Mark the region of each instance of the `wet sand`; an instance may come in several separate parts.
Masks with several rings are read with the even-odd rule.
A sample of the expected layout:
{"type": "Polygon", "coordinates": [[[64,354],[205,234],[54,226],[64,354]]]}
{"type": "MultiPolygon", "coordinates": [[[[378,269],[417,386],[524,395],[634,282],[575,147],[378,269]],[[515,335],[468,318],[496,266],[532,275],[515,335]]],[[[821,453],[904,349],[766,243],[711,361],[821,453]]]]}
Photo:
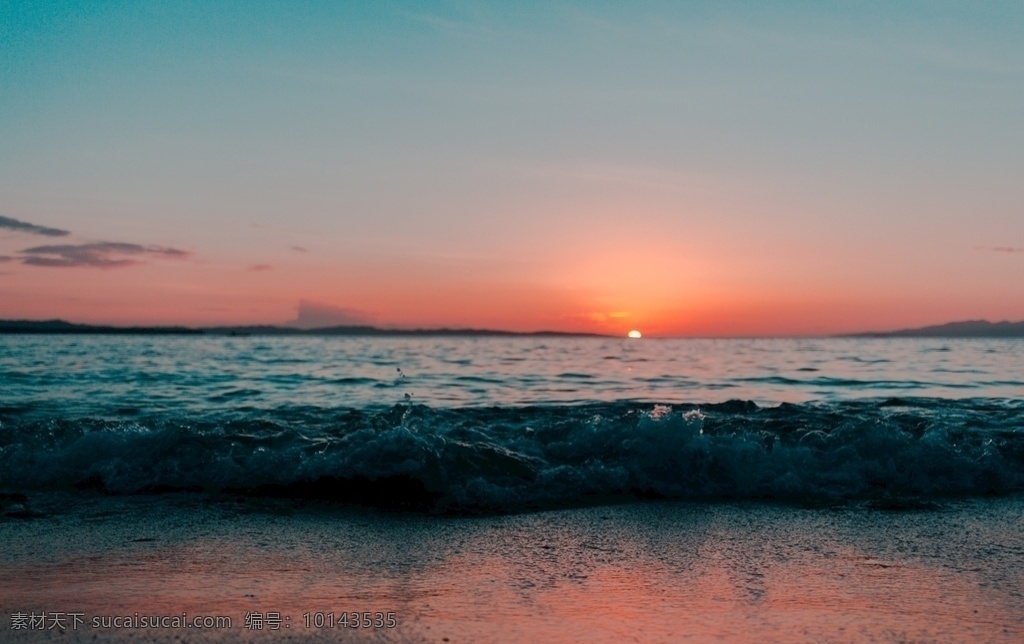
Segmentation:
{"type": "Polygon", "coordinates": [[[69,496],[31,499],[31,507],[45,516],[0,519],[0,641],[119,641],[131,638],[163,642],[306,640],[337,641],[641,641],[1023,641],[1024,625],[1024,499],[1016,497],[949,502],[934,509],[887,511],[858,506],[807,508],[757,503],[717,504],[654,502],[492,517],[436,517],[314,505],[173,494],[131,497],[69,496]],[[141,616],[229,616],[232,628],[142,629],[94,627],[93,619],[141,616]],[[81,612],[83,624],[64,630],[12,630],[13,614],[81,612]],[[327,627],[350,613],[394,613],[396,627],[327,627]],[[245,628],[245,613],[281,613],[279,630],[245,628]]]}

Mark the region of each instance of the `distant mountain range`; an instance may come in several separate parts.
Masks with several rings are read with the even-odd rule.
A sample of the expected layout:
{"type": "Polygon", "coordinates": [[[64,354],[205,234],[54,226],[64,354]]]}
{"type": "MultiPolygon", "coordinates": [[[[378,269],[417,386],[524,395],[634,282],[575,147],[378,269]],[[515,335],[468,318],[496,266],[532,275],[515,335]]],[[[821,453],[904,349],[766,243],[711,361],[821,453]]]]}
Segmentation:
{"type": "MultiPolygon", "coordinates": [[[[484,329],[459,328],[421,329],[392,329],[369,326],[339,326],[305,329],[284,326],[262,325],[207,327],[163,326],[134,326],[126,327],[69,323],[62,320],[37,321],[17,320],[0,320],[0,334],[82,334],[169,335],[260,336],[402,336],[537,337],[619,337],[599,334],[549,331],[529,332],[518,332],[484,329]]],[[[846,334],[840,337],[883,338],[913,337],[926,338],[1024,338],[1024,322],[992,322],[977,320],[893,331],[846,334]]]]}
{"type": "Polygon", "coordinates": [[[1006,321],[995,323],[982,320],[954,322],[945,324],[886,332],[873,332],[853,334],[849,334],[845,337],[874,337],[878,338],[895,337],[944,338],[1024,338],[1024,321],[1018,322],[1010,322],[1006,321]]]}
{"type": "Polygon", "coordinates": [[[62,320],[35,321],[19,320],[0,320],[0,334],[82,334],[119,335],[164,335],[267,336],[444,336],[501,337],[529,336],[534,337],[607,337],[599,334],[558,332],[554,331],[520,332],[470,328],[454,329],[447,328],[433,329],[389,329],[370,326],[339,326],[310,329],[301,329],[283,326],[263,325],[204,327],[195,328],[182,326],[133,326],[127,327],[70,323],[62,320]]]}

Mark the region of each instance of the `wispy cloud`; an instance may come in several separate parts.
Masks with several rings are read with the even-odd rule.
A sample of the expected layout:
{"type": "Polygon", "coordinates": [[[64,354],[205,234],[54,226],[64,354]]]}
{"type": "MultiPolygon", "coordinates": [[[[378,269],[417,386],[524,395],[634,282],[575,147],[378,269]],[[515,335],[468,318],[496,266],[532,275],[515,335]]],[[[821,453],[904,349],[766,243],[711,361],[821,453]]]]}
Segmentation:
{"type": "Polygon", "coordinates": [[[45,236],[59,237],[70,235],[69,231],[37,225],[4,216],[0,216],[0,228],[3,228],[16,231],[45,236]]]}
{"type": "Polygon", "coordinates": [[[1006,253],[1024,253],[1024,247],[992,246],[994,247],[977,247],[977,250],[984,250],[993,252],[1006,253]]]}
{"type": "Polygon", "coordinates": [[[257,264],[249,266],[246,270],[253,272],[260,272],[272,270],[273,266],[268,264],[257,264]]]}
{"type": "Polygon", "coordinates": [[[309,252],[307,248],[300,246],[292,246],[291,249],[292,251],[300,253],[307,253],[309,252]]]}
{"type": "Polygon", "coordinates": [[[19,251],[24,255],[21,259],[23,264],[35,266],[58,267],[120,268],[143,263],[141,258],[150,257],[169,259],[183,259],[191,254],[187,251],[161,246],[144,246],[136,244],[113,242],[97,242],[77,245],[49,245],[30,248],[19,251]]]}
{"type": "Polygon", "coordinates": [[[0,263],[15,261],[16,257],[6,256],[0,256],[0,263]]]}
{"type": "Polygon", "coordinates": [[[472,15],[466,16],[466,19],[454,18],[448,18],[429,13],[419,13],[408,11],[400,11],[399,14],[407,18],[428,26],[451,36],[480,40],[494,38],[496,34],[495,30],[485,24],[479,11],[470,11],[472,15]]]}

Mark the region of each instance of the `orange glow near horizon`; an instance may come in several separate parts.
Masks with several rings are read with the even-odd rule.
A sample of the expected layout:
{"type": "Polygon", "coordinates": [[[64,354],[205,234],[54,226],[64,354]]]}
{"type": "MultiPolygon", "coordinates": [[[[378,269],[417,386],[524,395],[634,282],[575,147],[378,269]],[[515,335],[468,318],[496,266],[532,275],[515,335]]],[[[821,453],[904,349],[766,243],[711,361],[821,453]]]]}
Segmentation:
{"type": "Polygon", "coordinates": [[[135,269],[89,273],[42,268],[5,287],[0,313],[0,319],[64,319],[73,322],[124,325],[191,325],[284,324],[295,320],[300,300],[358,313],[361,322],[380,326],[490,328],[517,331],[545,330],[591,332],[622,336],[637,328],[647,337],[786,335],[816,335],[915,326],[957,319],[957,306],[935,302],[903,301],[890,297],[873,302],[866,296],[781,295],[754,297],[750,294],[704,293],[687,298],[665,297],[614,297],[587,290],[521,283],[446,283],[411,278],[400,282],[377,278],[355,283],[321,274],[303,276],[300,271],[281,269],[252,273],[221,267],[146,266],[135,269]]]}
{"type": "Polygon", "coordinates": [[[53,3],[28,3],[11,23],[0,134],[0,318],[61,319],[85,323],[185,325],[284,324],[297,319],[302,302],[318,306],[317,319],[357,320],[382,326],[598,332],[617,336],[642,328],[645,337],[813,335],[904,328],[968,319],[1024,320],[1024,232],[1019,175],[1024,149],[1014,138],[1024,85],[1000,61],[1016,60],[1022,41],[1014,29],[1016,8],[923,23],[903,3],[853,19],[842,11],[708,9],[695,13],[680,3],[659,3],[641,12],[624,12],[590,3],[579,11],[542,3],[475,11],[460,3],[441,3],[433,18],[348,3],[296,19],[283,3],[163,12],[79,11],[53,3]],[[914,47],[894,45],[898,24],[914,31],[914,47]],[[253,38],[265,26],[274,37],[253,38]]]}
{"type": "Polygon", "coordinates": [[[919,326],[962,318],[965,304],[983,312],[976,317],[1014,319],[1013,305],[991,306],[991,294],[981,290],[954,303],[944,298],[940,288],[905,296],[898,287],[872,290],[848,280],[831,283],[816,274],[792,284],[762,277],[755,267],[676,252],[665,243],[600,244],[593,240],[553,259],[538,260],[529,269],[494,267],[479,260],[415,260],[390,257],[329,260],[314,254],[284,255],[260,264],[238,260],[215,263],[199,259],[158,262],[111,270],[30,267],[7,262],[0,286],[0,319],[64,319],[73,322],[124,325],[186,325],[285,324],[295,320],[302,300],[345,312],[359,323],[406,328],[487,328],[521,331],[549,330],[623,335],[641,328],[645,337],[705,337],[818,335],[919,326]]]}

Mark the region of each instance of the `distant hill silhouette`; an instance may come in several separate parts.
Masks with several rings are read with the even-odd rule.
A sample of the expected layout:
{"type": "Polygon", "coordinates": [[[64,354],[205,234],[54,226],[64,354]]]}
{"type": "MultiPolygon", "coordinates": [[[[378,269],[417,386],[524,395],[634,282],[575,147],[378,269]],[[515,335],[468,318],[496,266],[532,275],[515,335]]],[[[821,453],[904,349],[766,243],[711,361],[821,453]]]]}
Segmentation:
{"type": "Polygon", "coordinates": [[[180,326],[148,327],[144,326],[120,327],[80,324],[71,323],[61,320],[34,321],[20,320],[0,320],[0,333],[25,334],[199,334],[203,331],[180,326]]]}
{"type": "Polygon", "coordinates": [[[1024,321],[1018,322],[1010,322],[1006,321],[995,323],[983,320],[974,320],[970,321],[953,322],[945,324],[886,332],[874,332],[850,334],[845,337],[917,337],[926,338],[930,337],[941,338],[1024,338],[1024,321]]]}
{"type": "MultiPolygon", "coordinates": [[[[617,337],[600,334],[549,331],[525,332],[465,328],[411,329],[393,329],[362,325],[301,329],[289,326],[251,325],[208,327],[160,326],[132,326],[128,327],[71,323],[63,320],[32,321],[28,320],[0,320],[0,334],[74,334],[129,335],[284,336],[435,336],[502,337],[617,337]]],[[[894,337],[947,338],[1024,338],[1024,321],[994,323],[982,320],[973,320],[895,331],[844,334],[839,337],[884,338],[894,337]]]]}
{"type": "Polygon", "coordinates": [[[134,326],[126,327],[69,323],[62,320],[34,321],[24,320],[0,320],[0,334],[67,334],[134,335],[197,335],[242,336],[258,335],[293,336],[456,336],[499,337],[536,336],[545,337],[607,337],[600,334],[549,331],[527,332],[518,332],[484,329],[389,329],[370,326],[339,326],[310,329],[268,325],[205,327],[193,328],[181,326],[134,326]]]}

